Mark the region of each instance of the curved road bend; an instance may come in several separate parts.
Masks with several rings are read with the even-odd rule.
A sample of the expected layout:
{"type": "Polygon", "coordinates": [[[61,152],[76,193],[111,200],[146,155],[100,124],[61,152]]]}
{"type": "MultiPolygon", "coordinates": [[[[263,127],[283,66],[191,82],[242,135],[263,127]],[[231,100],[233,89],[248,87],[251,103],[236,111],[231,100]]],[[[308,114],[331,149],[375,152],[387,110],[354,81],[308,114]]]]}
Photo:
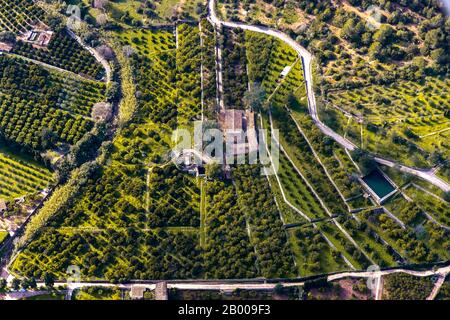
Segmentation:
{"type": "Polygon", "coordinates": [[[106,77],[105,81],[107,84],[111,82],[112,78],[112,72],[111,67],[106,59],[99,54],[97,50],[89,46],[83,42],[81,38],[68,28],[67,27],[67,31],[70,36],[74,39],[97,60],[103,67],[105,71],[106,77]]]}
{"type": "MultiPolygon", "coordinates": [[[[221,21],[216,14],[215,7],[215,0],[209,0],[209,18],[212,23],[219,26],[222,25],[231,28],[237,28],[266,34],[277,38],[286,43],[297,52],[302,59],[304,67],[304,77],[306,84],[308,99],[309,112],[314,122],[324,134],[332,138],[345,148],[351,151],[357,148],[352,142],[335,132],[323,123],[319,118],[317,110],[316,100],[313,88],[312,65],[313,55],[285,33],[262,26],[254,26],[241,23],[221,21]]],[[[417,176],[436,186],[446,192],[450,191],[450,185],[435,175],[432,171],[416,169],[401,165],[396,162],[378,157],[374,159],[379,163],[386,166],[398,168],[398,170],[417,176]]]]}

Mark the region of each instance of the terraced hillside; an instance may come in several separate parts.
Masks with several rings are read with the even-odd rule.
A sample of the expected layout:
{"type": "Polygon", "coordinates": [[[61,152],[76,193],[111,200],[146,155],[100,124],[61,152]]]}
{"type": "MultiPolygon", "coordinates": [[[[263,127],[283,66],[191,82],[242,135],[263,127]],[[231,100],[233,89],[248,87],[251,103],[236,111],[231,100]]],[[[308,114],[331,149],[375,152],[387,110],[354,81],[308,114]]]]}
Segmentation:
{"type": "MultiPolygon", "coordinates": [[[[348,82],[338,77],[330,79],[323,73],[335,66],[328,46],[315,51],[320,65],[315,76],[322,117],[333,129],[355,141],[362,135],[361,149],[350,152],[322,132],[310,115],[302,60],[288,44],[265,34],[228,27],[214,29],[206,19],[198,23],[181,22],[153,28],[123,27],[135,23],[125,14],[123,24],[107,32],[107,38],[117,55],[122,98],[118,129],[111,141],[102,144],[97,158],[75,169],[66,183],[60,185],[27,226],[17,245],[21,249],[9,269],[13,274],[36,279],[65,278],[68,265],[81,265],[82,279],[127,282],[131,280],[292,278],[354,270],[364,270],[375,265],[383,268],[448,262],[450,255],[448,196],[425,182],[393,168],[379,167],[365,151],[391,152],[393,157],[422,164],[430,164],[431,153],[438,159],[446,156],[445,123],[447,82],[436,67],[425,78],[404,77],[396,84],[372,79],[372,64],[363,70],[357,69],[348,82]],[[254,109],[258,128],[280,133],[276,138],[260,137],[259,143],[266,144],[274,174],[266,176],[267,170],[260,165],[230,165],[205,164],[205,177],[194,175],[195,167],[184,168],[172,163],[173,133],[178,127],[192,129],[192,122],[203,118],[214,119],[222,98],[227,108],[254,109]],[[381,203],[361,183],[364,173],[377,168],[393,180],[395,195],[381,203]],[[376,139],[386,144],[391,134],[396,133],[394,145],[402,139],[413,139],[428,127],[439,130],[431,142],[417,141],[417,146],[372,149],[376,139]],[[223,71],[223,83],[217,83],[216,69],[223,71]],[[274,146],[279,146],[279,169],[275,160],[274,146]],[[256,103],[248,103],[255,90],[259,90],[256,103]],[[363,127],[378,128],[370,137],[363,127]],[[216,92],[223,84],[224,97],[216,92]],[[418,155],[414,160],[408,152],[418,155]]],[[[2,79],[4,106],[0,128],[6,127],[5,136],[23,145],[24,134],[8,127],[8,123],[23,124],[21,114],[13,114],[13,110],[36,110],[30,106],[44,100],[51,115],[62,115],[56,119],[44,119],[56,129],[50,135],[41,121],[25,126],[22,131],[44,132],[56,144],[73,144],[91,127],[90,110],[95,102],[103,98],[104,85],[98,82],[61,78],[60,74],[20,59],[2,56],[5,63],[2,79]],[[14,74],[27,79],[20,91],[14,74]]],[[[301,17],[311,24],[319,23],[340,39],[328,40],[343,50],[354,50],[350,35],[359,23],[352,6],[345,1],[344,9],[322,14],[323,6],[335,1],[316,1],[317,11],[304,5],[305,1],[280,1],[284,6],[256,1],[262,8],[246,2],[218,7],[223,16],[238,20],[261,18],[262,23],[272,25],[273,14],[283,13],[279,25],[294,32],[302,26],[293,23],[301,17]],[[355,19],[348,26],[343,19],[355,19]]],[[[373,64],[378,68],[393,68],[392,61],[405,47],[403,42],[387,53],[388,59],[373,64]]],[[[313,48],[326,46],[316,43],[319,31],[308,39],[300,29],[298,41],[313,48]]],[[[416,37],[393,22],[401,33],[391,39],[416,37]]],[[[26,142],[33,148],[44,149],[46,140],[26,142]]],[[[367,31],[377,42],[384,41],[377,32],[367,31]]],[[[137,12],[133,0],[123,12],[137,12]]],[[[354,56],[367,56],[365,52],[357,50],[354,56]]],[[[404,60],[396,62],[400,68],[408,64],[404,60]]],[[[424,57],[431,57],[431,52],[423,52],[424,57]]],[[[345,68],[356,68],[350,62],[345,68]]]]}
{"type": "MultiPolygon", "coordinates": [[[[179,123],[186,123],[183,102],[190,103],[195,96],[180,94],[177,88],[190,83],[190,77],[177,77],[177,50],[172,46],[175,42],[174,29],[154,31],[146,30],[142,36],[146,38],[145,46],[122,33],[119,38],[125,45],[134,47],[136,51],[131,57],[137,89],[141,93],[138,99],[137,114],[115,140],[111,163],[94,172],[88,183],[74,199],[73,205],[55,215],[51,223],[14,264],[14,269],[39,276],[45,271],[59,275],[65,272],[63,266],[68,262],[84,261],[90,267],[83,271],[85,276],[97,278],[117,279],[142,278],[171,278],[198,277],[203,273],[201,249],[198,244],[199,238],[196,231],[199,221],[200,192],[196,180],[163,164],[169,160],[163,157],[171,145],[170,131],[179,123]],[[53,252],[57,252],[61,244],[69,241],[80,245],[72,248],[57,258],[51,258],[53,252]],[[85,245],[89,243],[103,249],[92,251],[85,245]],[[50,242],[47,252],[43,253],[42,244],[50,242]],[[181,190],[184,195],[179,200],[181,190]],[[179,84],[172,80],[179,79],[179,84]],[[177,98],[182,103],[176,104],[177,98]],[[47,261],[45,268],[42,261],[47,261]],[[128,257],[126,263],[123,257],[128,257]]],[[[190,46],[195,45],[200,46],[200,42],[185,43],[190,46]]],[[[192,68],[192,74],[199,72],[199,68],[192,68]]],[[[192,28],[188,26],[179,26],[185,30],[192,28]]],[[[195,27],[191,32],[199,33],[195,27]]],[[[184,44],[180,43],[181,53],[184,44]]]]}
{"type": "MultiPolygon", "coordinates": [[[[338,262],[340,258],[345,257],[348,264],[359,269],[375,263],[381,266],[392,266],[405,259],[412,262],[423,260],[445,261],[449,256],[445,251],[449,244],[448,231],[443,226],[426,219],[419,220],[405,230],[399,229],[392,217],[377,214],[372,209],[377,206],[363,198],[364,191],[355,178],[360,174],[359,169],[346,152],[332,140],[325,138],[309,117],[304,90],[301,84],[303,72],[296,70],[295,59],[291,58],[280,60],[272,67],[269,62],[267,72],[273,80],[262,80],[263,87],[266,88],[272,116],[273,128],[280,128],[280,141],[283,148],[280,153],[280,167],[277,179],[271,179],[272,187],[277,186],[284,193],[284,197],[278,197],[280,203],[287,201],[292,209],[281,209],[286,226],[290,229],[291,244],[299,258],[300,272],[313,273],[328,272],[326,268],[338,262]],[[314,255],[314,268],[308,270],[304,261],[309,255],[297,239],[303,239],[303,233],[316,237],[315,247],[327,248],[335,253],[327,258],[314,255]],[[320,221],[331,214],[338,214],[336,221],[318,222],[315,230],[306,222],[304,218],[320,221]],[[291,66],[291,72],[283,79],[280,73],[287,66],[291,66]],[[352,209],[365,210],[364,214],[350,215],[348,211],[352,209]],[[376,223],[376,217],[382,218],[382,224],[376,223]]],[[[267,53],[250,55],[248,70],[258,70],[260,62],[270,60],[270,52],[278,52],[276,41],[267,46],[268,39],[248,32],[247,42],[251,45],[247,52],[251,52],[252,48],[261,53],[260,47],[273,48],[267,53]]],[[[404,212],[411,212],[406,202],[400,206],[404,212]]],[[[292,51],[286,50],[285,55],[297,56],[292,51]]],[[[270,119],[264,121],[266,127],[270,127],[270,119]]],[[[428,202],[434,197],[427,195],[428,202]]],[[[411,202],[421,201],[415,197],[411,202]]],[[[339,270],[336,264],[333,270],[339,270]]],[[[385,208],[390,208],[390,201],[385,208]]]]}
{"type": "Polygon", "coordinates": [[[316,59],[316,90],[322,121],[363,149],[400,161],[409,166],[432,167],[448,157],[448,147],[446,143],[449,125],[446,73],[448,69],[449,46],[445,39],[447,20],[438,1],[408,5],[400,1],[387,2],[374,0],[358,1],[335,0],[311,1],[268,1],[236,2],[225,0],[218,3],[218,14],[225,20],[240,21],[283,30],[313,53],[316,59]],[[380,21],[374,23],[374,18],[377,13],[380,21]]]}
{"type": "Polygon", "coordinates": [[[450,120],[448,116],[448,80],[441,77],[428,77],[421,83],[406,81],[387,86],[369,86],[359,89],[332,92],[328,97],[331,105],[336,107],[335,111],[331,110],[326,117],[330,125],[342,134],[346,134],[354,143],[372,152],[383,154],[391,158],[400,160],[404,163],[414,166],[424,167],[437,164],[449,157],[448,132],[450,125],[450,120]],[[343,110],[355,116],[349,119],[338,114],[343,110]]]}

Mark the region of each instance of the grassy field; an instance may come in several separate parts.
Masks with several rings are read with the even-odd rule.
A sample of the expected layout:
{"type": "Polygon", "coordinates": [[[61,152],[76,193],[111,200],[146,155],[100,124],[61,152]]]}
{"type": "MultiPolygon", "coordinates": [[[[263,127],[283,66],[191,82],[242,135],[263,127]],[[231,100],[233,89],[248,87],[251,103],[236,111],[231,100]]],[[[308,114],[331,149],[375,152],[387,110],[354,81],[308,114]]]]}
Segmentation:
{"type": "Polygon", "coordinates": [[[423,210],[429,214],[438,221],[445,225],[450,226],[450,210],[448,202],[441,198],[432,195],[422,191],[414,186],[409,186],[404,192],[415,201],[421,208],[423,210]]]}
{"type": "Polygon", "coordinates": [[[371,263],[349,240],[338,228],[333,222],[330,221],[326,222],[322,222],[317,224],[318,227],[324,234],[333,244],[340,253],[358,270],[362,270],[367,268],[371,263]]]}
{"type": "Polygon", "coordinates": [[[291,246],[296,262],[297,267],[299,271],[300,276],[305,276],[333,272],[351,269],[345,263],[338,251],[334,250],[326,241],[318,230],[309,225],[301,228],[289,229],[289,238],[291,246]]]}
{"type": "Polygon", "coordinates": [[[173,35],[173,31],[171,34],[170,29],[166,30],[154,30],[139,29],[126,29],[118,33],[121,40],[121,44],[125,46],[131,46],[136,50],[138,54],[152,58],[157,58],[157,54],[163,53],[170,54],[175,53],[175,38],[173,35]]]}
{"type": "MultiPolygon", "coordinates": [[[[276,195],[280,203],[284,205],[282,212],[285,224],[291,223],[306,222],[305,218],[299,213],[286,205],[279,188],[281,187],[288,201],[296,208],[305,214],[309,219],[315,219],[328,217],[325,211],[305,181],[289,160],[285,153],[280,150],[279,157],[279,168],[277,173],[279,178],[279,183],[275,176],[270,176],[269,178],[272,186],[272,190],[276,195]]],[[[263,125],[266,130],[270,130],[269,122],[266,116],[263,116],[263,125]]],[[[269,148],[271,141],[267,141],[269,148]]]]}
{"type": "Polygon", "coordinates": [[[392,251],[389,247],[376,232],[372,227],[366,223],[356,221],[356,219],[348,217],[342,224],[343,226],[356,242],[368,255],[377,265],[385,267],[390,266],[396,266],[396,259],[392,251]]]}
{"type": "MultiPolygon", "coordinates": [[[[328,216],[325,211],[321,206],[319,202],[316,198],[303,179],[295,169],[292,164],[284,154],[285,153],[280,153],[280,166],[278,174],[284,191],[288,200],[298,209],[306,214],[310,219],[324,218],[328,216]]],[[[298,218],[291,219],[286,220],[286,223],[293,223],[298,222],[298,218]]]]}
{"type": "MultiPolygon", "coordinates": [[[[362,145],[367,150],[397,159],[409,165],[424,166],[431,166],[429,155],[434,152],[442,153],[443,158],[449,157],[449,149],[450,119],[443,114],[448,110],[449,90],[450,83],[448,79],[428,77],[423,83],[407,81],[402,81],[386,86],[374,85],[352,90],[336,91],[329,94],[328,98],[331,104],[339,107],[354,115],[359,119],[363,119],[362,134],[362,145]]],[[[332,120],[328,118],[331,126],[336,126],[335,122],[339,123],[338,127],[343,128],[343,132],[347,133],[349,138],[358,145],[361,144],[361,127],[357,125],[348,126],[346,118],[334,116],[332,120]]],[[[333,112],[340,113],[338,109],[333,112]]]]}
{"type": "MultiPolygon", "coordinates": [[[[152,2],[153,6],[149,6],[145,0],[117,0],[111,1],[104,7],[104,12],[102,9],[90,7],[88,11],[91,16],[95,18],[106,12],[109,19],[123,25],[134,26],[147,26],[153,24],[160,24],[169,23],[175,19],[194,20],[198,19],[201,13],[204,8],[205,0],[163,0],[152,2]]],[[[86,5],[91,5],[90,0],[81,0],[86,5]]],[[[80,0],[71,2],[82,2],[80,0]]]]}
{"type": "MultiPolygon", "coordinates": [[[[291,114],[296,123],[301,127],[303,132],[313,146],[322,163],[345,199],[349,199],[363,195],[363,190],[356,178],[360,173],[350,157],[341,146],[334,142],[328,140],[316,126],[310,117],[306,108],[300,102],[291,107],[291,114]]],[[[348,203],[354,209],[371,206],[369,201],[360,197],[348,203]]]]}
{"type": "Polygon", "coordinates": [[[113,288],[92,287],[80,289],[74,291],[72,296],[72,300],[122,300],[122,293],[120,289],[113,288]]]}

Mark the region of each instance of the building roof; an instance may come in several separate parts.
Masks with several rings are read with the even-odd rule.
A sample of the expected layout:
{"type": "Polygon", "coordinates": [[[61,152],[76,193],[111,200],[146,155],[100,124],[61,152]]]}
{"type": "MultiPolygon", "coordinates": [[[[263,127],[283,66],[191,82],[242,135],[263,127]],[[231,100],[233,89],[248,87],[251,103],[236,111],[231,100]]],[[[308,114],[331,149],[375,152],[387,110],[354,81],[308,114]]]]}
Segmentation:
{"type": "Polygon", "coordinates": [[[35,46],[40,47],[47,47],[50,42],[53,36],[53,32],[49,30],[46,29],[46,26],[42,26],[42,28],[34,28],[34,29],[27,32],[20,37],[21,40],[28,42],[35,46]]]}
{"type": "Polygon", "coordinates": [[[286,66],[281,73],[282,78],[283,77],[286,77],[290,71],[292,67],[290,66],[286,66]]]}
{"type": "Polygon", "coordinates": [[[12,50],[13,46],[10,44],[2,42],[0,42],[0,51],[9,52],[12,50]]]}
{"type": "Polygon", "coordinates": [[[243,110],[239,110],[232,109],[228,110],[227,110],[221,114],[222,128],[225,131],[239,131],[243,130],[243,126],[244,116],[245,114],[243,110]]]}

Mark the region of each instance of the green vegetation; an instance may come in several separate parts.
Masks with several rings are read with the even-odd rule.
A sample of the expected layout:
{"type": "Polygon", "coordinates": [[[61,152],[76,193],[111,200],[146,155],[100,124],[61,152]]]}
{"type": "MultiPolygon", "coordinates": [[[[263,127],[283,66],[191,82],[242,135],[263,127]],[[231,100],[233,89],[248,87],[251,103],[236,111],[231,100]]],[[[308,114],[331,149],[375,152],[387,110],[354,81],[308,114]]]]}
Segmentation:
{"type": "MultiPolygon", "coordinates": [[[[96,82],[104,76],[100,63],[62,28],[62,20],[51,16],[46,21],[55,32],[48,49],[40,49],[16,38],[13,53],[0,55],[0,196],[16,214],[41,203],[40,191],[58,181],[58,186],[33,216],[17,244],[18,254],[11,266],[11,271],[26,278],[22,284],[31,288],[31,281],[65,278],[68,265],[82,265],[82,281],[106,280],[116,283],[150,279],[225,279],[282,278],[323,274],[354,269],[363,270],[374,264],[384,267],[449,260],[448,211],[448,196],[392,168],[383,168],[402,189],[383,206],[369,200],[357,179],[377,166],[372,153],[380,153],[414,166],[436,165],[448,158],[448,81],[445,77],[448,46],[441,40],[445,23],[431,2],[427,9],[416,3],[398,17],[404,2],[392,1],[392,5],[373,0],[350,0],[337,7],[333,1],[220,1],[219,14],[230,19],[273,26],[286,32],[316,55],[314,70],[320,117],[333,129],[362,147],[351,154],[321,132],[309,114],[302,62],[297,52],[279,39],[237,28],[216,29],[204,18],[205,8],[198,0],[176,1],[97,1],[95,9],[89,0],[69,2],[80,5],[89,30],[80,31],[82,39],[94,47],[110,47],[111,83],[96,82]],[[192,131],[193,121],[217,119],[216,44],[222,48],[224,102],[228,109],[251,109],[259,113],[263,129],[279,129],[280,166],[276,176],[265,176],[261,165],[205,165],[206,177],[193,177],[194,167],[171,163],[172,133],[177,127],[192,131]],[[110,123],[94,123],[93,107],[103,101],[108,101],[119,116],[110,123]],[[385,24],[375,31],[367,27],[365,10],[369,4],[381,5],[385,24]],[[53,162],[57,174],[40,164],[49,153],[59,154],[62,160],[53,162]],[[197,19],[199,21],[154,25],[180,18],[197,19]],[[13,203],[13,198],[28,196],[23,204],[13,203]]],[[[387,280],[387,298],[416,296],[429,285],[403,279],[387,280]],[[399,286],[411,287],[411,292],[400,295],[399,286]]],[[[325,287],[318,296],[369,298],[366,288],[359,283],[342,283],[325,287]]],[[[74,300],[123,299],[125,293],[115,289],[91,288],[74,291],[74,300]]],[[[27,7],[25,11],[0,12],[0,22],[25,30],[22,19],[44,19],[27,7]]],[[[299,294],[277,287],[274,293],[234,292],[230,298],[267,298],[299,294]]],[[[171,291],[172,298],[219,298],[221,294],[171,291]]],[[[57,9],[58,5],[39,2],[39,6],[57,9]]],[[[25,0],[14,0],[14,4],[25,8],[25,0]]],[[[2,33],[1,38],[12,38],[12,33],[2,33]]],[[[209,120],[206,127],[217,126],[209,120]]]]}
{"type": "Polygon", "coordinates": [[[283,228],[278,211],[266,179],[261,173],[261,167],[248,165],[239,165],[233,172],[233,177],[235,181],[238,195],[238,204],[245,212],[250,231],[250,240],[255,249],[257,259],[261,274],[266,277],[286,277],[295,275],[294,266],[291,250],[288,244],[287,236],[283,228]]]}
{"type": "MultiPolygon", "coordinates": [[[[448,235],[448,231],[434,221],[427,217],[425,212],[419,202],[416,201],[416,197],[411,199],[400,196],[396,196],[388,201],[385,206],[390,212],[397,216],[400,220],[406,224],[407,228],[411,230],[415,237],[427,246],[435,257],[440,256],[443,261],[449,258],[448,250],[450,247],[450,239],[448,235]]],[[[428,194],[421,193],[422,199],[436,198],[428,194]]]]}
{"type": "MultiPolygon", "coordinates": [[[[339,2],[325,1],[240,1],[220,0],[218,13],[225,19],[269,26],[284,31],[316,56],[318,77],[315,82],[322,120],[335,130],[366,150],[398,160],[410,166],[429,167],[448,157],[448,140],[449,130],[447,97],[448,82],[445,78],[448,67],[449,47],[445,37],[448,22],[438,1],[426,3],[407,3],[403,1],[384,1],[372,0],[339,2]],[[381,25],[371,28],[371,5],[380,8],[381,25]],[[344,112],[354,115],[351,120],[344,116],[344,112]]],[[[261,66],[267,60],[266,50],[259,50],[261,66]]],[[[260,47],[270,48],[271,42],[266,39],[264,44],[260,47]]],[[[275,73],[280,70],[269,68],[269,72],[275,73]]]]}
{"type": "MultiPolygon", "coordinates": [[[[351,159],[344,149],[333,140],[324,136],[322,132],[314,124],[308,115],[306,109],[301,107],[300,103],[295,103],[289,106],[293,109],[292,115],[297,124],[301,127],[303,132],[309,140],[321,161],[345,199],[349,199],[362,195],[362,190],[360,184],[356,178],[359,174],[358,168],[353,163],[351,159]]],[[[361,199],[350,206],[356,208],[365,207],[371,204],[361,199]]]]}
{"type": "Polygon", "coordinates": [[[245,32],[239,29],[235,29],[223,28],[219,41],[222,48],[223,78],[224,100],[225,106],[232,109],[244,109],[242,97],[243,97],[248,88],[248,81],[246,55],[245,32]]]}
{"type": "Polygon", "coordinates": [[[365,279],[347,278],[331,282],[327,282],[326,279],[320,278],[319,279],[306,282],[304,286],[305,291],[304,296],[308,300],[370,300],[374,298],[371,291],[367,286],[367,280],[365,279]]]}
{"type": "Polygon", "coordinates": [[[1,179],[0,184],[0,197],[4,200],[10,200],[18,198],[25,195],[34,193],[42,190],[49,186],[53,179],[50,170],[24,157],[19,157],[11,153],[11,151],[1,146],[0,151],[0,175],[1,179]]]}
{"type": "Polygon", "coordinates": [[[446,280],[441,287],[438,294],[436,298],[436,300],[450,300],[450,282],[448,277],[447,276],[446,280]]]}
{"type": "Polygon", "coordinates": [[[258,274],[257,263],[257,257],[255,257],[254,249],[250,242],[251,230],[250,233],[246,213],[243,209],[238,206],[238,198],[235,188],[231,183],[215,180],[206,182],[205,186],[206,200],[205,237],[205,246],[204,261],[208,267],[205,276],[212,279],[229,278],[256,278],[258,274]]]}
{"type": "Polygon", "coordinates": [[[338,251],[332,248],[327,242],[319,230],[314,228],[311,225],[299,228],[289,230],[289,236],[293,253],[295,257],[300,276],[305,276],[317,274],[320,274],[351,269],[345,263],[338,251]]]}
{"type": "Polygon", "coordinates": [[[34,24],[43,18],[44,12],[39,7],[35,6],[33,0],[18,0],[13,3],[8,0],[0,0],[0,31],[8,31],[16,33],[23,33],[30,30],[30,26],[34,24]]]}
{"type": "Polygon", "coordinates": [[[430,215],[438,221],[448,226],[450,225],[450,209],[448,203],[443,199],[428,193],[424,192],[413,185],[405,190],[405,193],[414,200],[417,205],[424,211],[430,215]]]}
{"type": "Polygon", "coordinates": [[[184,20],[198,20],[200,16],[204,15],[205,11],[205,0],[164,0],[156,1],[138,0],[116,1],[107,1],[94,8],[89,0],[72,0],[71,3],[77,2],[82,5],[82,10],[85,15],[84,19],[95,25],[102,26],[106,25],[111,27],[122,26],[130,26],[137,27],[163,24],[175,21],[179,19],[184,20]]]}
{"type": "Polygon", "coordinates": [[[410,261],[417,263],[423,262],[444,261],[448,259],[448,252],[444,249],[448,247],[448,237],[442,229],[441,232],[433,233],[434,238],[431,245],[427,240],[427,231],[423,229],[423,227],[414,229],[414,231],[403,229],[390,217],[384,213],[369,211],[365,211],[360,217],[372,228],[404,258],[410,261]],[[438,247],[445,248],[440,250],[438,247]]]}
{"type": "Polygon", "coordinates": [[[162,168],[154,167],[149,174],[148,187],[149,206],[147,210],[153,214],[149,218],[150,227],[166,227],[187,226],[198,227],[200,215],[199,207],[200,201],[200,191],[194,178],[190,177],[178,170],[175,166],[171,164],[162,168]]]}
{"type": "Polygon", "coordinates": [[[40,61],[93,79],[102,79],[104,72],[102,65],[98,63],[94,57],[87,51],[63,29],[54,34],[49,44],[45,49],[33,47],[29,42],[18,41],[14,47],[13,52],[28,58],[40,61]]]}
{"type": "MultiPolygon", "coordinates": [[[[191,26],[187,24],[182,24],[177,27],[178,37],[178,47],[176,60],[178,76],[177,95],[178,117],[187,121],[200,120],[201,110],[201,62],[202,56],[201,52],[199,28],[191,26]]],[[[182,126],[185,123],[179,122],[182,126]]]]}
{"type": "MultiPolygon", "coordinates": [[[[284,153],[280,153],[280,165],[278,175],[284,191],[288,200],[297,208],[311,219],[324,218],[329,217],[318,201],[303,179],[295,169],[292,164],[287,158],[284,153]]],[[[299,213],[296,217],[288,218],[287,216],[286,223],[292,223],[297,222],[303,218],[298,217],[299,213]]]]}
{"type": "MultiPolygon", "coordinates": [[[[449,145],[447,145],[450,122],[446,114],[447,108],[446,103],[450,97],[444,92],[448,92],[449,82],[443,78],[433,77],[428,77],[421,83],[410,81],[401,81],[394,84],[385,86],[375,85],[353,90],[337,91],[332,92],[329,96],[330,103],[344,109],[354,115],[359,119],[363,119],[363,147],[369,151],[386,155],[394,159],[399,159],[404,163],[417,166],[428,166],[439,163],[448,156],[449,145]]],[[[347,129],[342,129],[357,144],[361,142],[360,128],[347,127],[347,129]]],[[[333,119],[329,118],[333,121],[340,120],[339,127],[343,128],[346,120],[337,118],[333,119]]],[[[337,126],[331,122],[331,126],[337,126]]]]}
{"type": "Polygon", "coordinates": [[[282,109],[273,110],[274,127],[280,129],[280,142],[292,159],[295,165],[302,173],[304,177],[308,180],[332,214],[341,214],[348,211],[343,201],[340,197],[337,191],[331,183],[322,166],[316,160],[312,151],[304,137],[300,133],[295,123],[288,113],[288,112],[282,109]]]}
{"type": "Polygon", "coordinates": [[[381,267],[395,266],[401,258],[395,252],[391,246],[387,243],[380,236],[370,225],[363,221],[357,221],[356,219],[349,217],[339,217],[338,220],[350,235],[356,242],[367,254],[371,260],[381,267]]]}
{"type": "Polygon", "coordinates": [[[65,296],[66,295],[55,292],[48,294],[37,295],[23,299],[26,300],[42,300],[46,301],[55,300],[65,300],[65,296]]]}
{"type": "Polygon", "coordinates": [[[424,277],[425,278],[411,276],[411,275],[400,273],[393,273],[395,274],[388,275],[384,277],[384,286],[383,299],[396,300],[425,300],[429,295],[433,287],[433,283],[430,278],[424,277]]]}
{"type": "Polygon", "coordinates": [[[122,300],[122,294],[121,290],[116,288],[98,287],[87,287],[89,288],[78,289],[73,292],[72,296],[72,300],[122,300]]]}
{"type": "MultiPolygon", "coordinates": [[[[199,276],[202,270],[201,259],[195,259],[201,257],[197,234],[189,231],[171,229],[167,224],[192,223],[199,220],[198,201],[196,205],[197,218],[191,215],[195,212],[180,206],[176,198],[168,198],[172,206],[158,206],[162,211],[180,207],[187,214],[180,214],[179,219],[169,221],[167,213],[148,212],[147,198],[164,201],[157,188],[168,187],[159,183],[159,175],[172,174],[171,170],[164,171],[156,167],[164,161],[161,156],[169,150],[171,128],[184,119],[175,117],[178,113],[175,101],[175,83],[170,82],[176,74],[175,55],[167,55],[158,44],[149,49],[159,53],[151,57],[131,54],[137,90],[141,93],[138,97],[138,110],[127,127],[121,130],[114,143],[110,157],[111,161],[94,171],[88,183],[71,196],[71,200],[67,205],[52,214],[53,218],[49,227],[44,229],[32,243],[16,261],[14,267],[28,275],[33,274],[38,278],[43,276],[43,271],[61,275],[67,263],[84,264],[83,276],[90,278],[104,278],[116,281],[123,281],[133,278],[141,279],[152,278],[194,278],[199,276]],[[153,176],[153,186],[147,186],[148,166],[155,166],[155,172],[158,176],[153,176]],[[61,245],[68,242],[73,243],[62,254],[56,257],[52,254],[60,250],[61,245]],[[165,227],[154,228],[155,223],[165,227]],[[41,261],[47,261],[45,267],[41,261]]],[[[198,199],[199,195],[191,194],[199,191],[186,179],[186,196],[198,199]]],[[[174,190],[182,187],[184,178],[180,176],[179,184],[173,184],[174,190]]],[[[167,182],[171,186],[170,176],[164,178],[167,182]]],[[[166,30],[166,36],[173,35],[166,30]]]]}
{"type": "Polygon", "coordinates": [[[366,269],[371,263],[358,248],[354,246],[344,234],[340,231],[335,223],[330,221],[331,222],[318,223],[317,226],[324,234],[333,244],[340,253],[350,262],[352,266],[359,270],[366,269]]]}
{"type": "Polygon", "coordinates": [[[216,35],[214,31],[214,28],[210,22],[204,18],[201,22],[201,26],[202,30],[201,35],[203,44],[202,51],[203,79],[204,105],[205,103],[204,113],[207,118],[213,118],[216,111],[216,97],[217,93],[216,82],[216,54],[215,50],[216,42],[216,35]]]}
{"type": "Polygon", "coordinates": [[[125,29],[118,32],[121,44],[123,47],[130,46],[136,50],[139,55],[148,57],[149,58],[161,53],[161,59],[166,59],[164,53],[169,54],[175,51],[175,37],[167,30],[161,29],[163,30],[131,29],[125,29]]]}
{"type": "Polygon", "coordinates": [[[413,202],[408,202],[402,195],[397,195],[388,201],[385,205],[386,208],[400,219],[404,223],[409,226],[414,227],[421,223],[426,219],[421,209],[413,202]]]}
{"type": "Polygon", "coordinates": [[[93,121],[89,118],[93,105],[97,102],[104,100],[104,84],[72,78],[46,69],[42,67],[17,58],[10,58],[6,56],[0,56],[0,72],[2,76],[0,102],[0,134],[12,142],[23,145],[30,150],[39,150],[51,148],[59,142],[74,144],[82,138],[93,126],[93,121]]]}
{"type": "Polygon", "coordinates": [[[10,234],[6,231],[0,230],[0,245],[2,244],[4,240],[6,240],[9,235],[10,234]]]}

